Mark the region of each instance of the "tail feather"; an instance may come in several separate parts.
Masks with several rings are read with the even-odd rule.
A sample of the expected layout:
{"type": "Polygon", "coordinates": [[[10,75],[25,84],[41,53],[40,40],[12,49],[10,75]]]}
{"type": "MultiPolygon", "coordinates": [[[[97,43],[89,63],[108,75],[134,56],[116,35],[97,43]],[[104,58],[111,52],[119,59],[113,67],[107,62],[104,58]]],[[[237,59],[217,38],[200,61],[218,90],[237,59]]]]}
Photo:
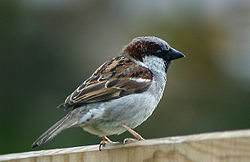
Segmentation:
{"type": "Polygon", "coordinates": [[[70,113],[65,116],[65,117],[60,120],[55,124],[51,127],[45,132],[32,144],[32,148],[34,148],[42,145],[45,144],[52,139],[62,131],[68,128],[72,127],[73,123],[74,125],[74,120],[72,120],[70,113]]]}

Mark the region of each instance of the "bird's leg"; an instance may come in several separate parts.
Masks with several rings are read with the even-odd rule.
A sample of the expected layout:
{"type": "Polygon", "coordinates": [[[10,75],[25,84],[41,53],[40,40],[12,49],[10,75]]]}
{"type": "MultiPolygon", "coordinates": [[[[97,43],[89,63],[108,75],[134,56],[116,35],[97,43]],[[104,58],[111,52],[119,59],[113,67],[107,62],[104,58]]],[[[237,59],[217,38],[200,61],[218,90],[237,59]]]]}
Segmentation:
{"type": "Polygon", "coordinates": [[[121,125],[130,132],[135,138],[136,139],[139,141],[144,140],[144,138],[139,134],[129,127],[125,125],[121,125]]]}
{"type": "Polygon", "coordinates": [[[131,143],[132,142],[145,140],[142,136],[129,127],[125,125],[122,125],[123,127],[135,137],[135,139],[129,138],[127,138],[123,140],[123,144],[131,143]]]}
{"type": "Polygon", "coordinates": [[[106,144],[116,144],[120,142],[114,142],[112,141],[108,138],[106,136],[102,136],[102,140],[99,145],[99,150],[100,152],[102,148],[106,146],[106,144]]]}

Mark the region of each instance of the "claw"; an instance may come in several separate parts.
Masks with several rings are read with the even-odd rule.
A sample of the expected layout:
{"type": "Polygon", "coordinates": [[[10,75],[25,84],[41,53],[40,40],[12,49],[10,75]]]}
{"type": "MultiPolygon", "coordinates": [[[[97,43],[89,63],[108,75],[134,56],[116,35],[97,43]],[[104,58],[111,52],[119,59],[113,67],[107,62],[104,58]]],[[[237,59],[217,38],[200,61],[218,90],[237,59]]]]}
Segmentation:
{"type": "Polygon", "coordinates": [[[101,149],[103,148],[108,144],[116,144],[120,142],[114,142],[110,140],[110,139],[105,136],[102,137],[103,140],[100,142],[99,147],[99,151],[103,150],[101,149]]]}
{"type": "Polygon", "coordinates": [[[126,144],[132,143],[138,141],[137,139],[131,138],[125,138],[123,141],[124,146],[126,144]]]}
{"type": "Polygon", "coordinates": [[[100,152],[102,148],[105,147],[106,143],[103,141],[101,141],[99,145],[99,150],[100,152]]]}

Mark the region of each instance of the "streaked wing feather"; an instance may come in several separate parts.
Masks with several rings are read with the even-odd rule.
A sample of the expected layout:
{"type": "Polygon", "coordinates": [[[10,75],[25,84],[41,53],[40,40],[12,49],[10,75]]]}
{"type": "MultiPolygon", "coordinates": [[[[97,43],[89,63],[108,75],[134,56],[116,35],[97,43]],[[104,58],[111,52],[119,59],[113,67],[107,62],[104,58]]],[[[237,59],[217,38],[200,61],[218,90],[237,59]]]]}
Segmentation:
{"type": "Polygon", "coordinates": [[[122,97],[134,93],[139,93],[143,92],[148,89],[151,84],[152,74],[150,70],[145,67],[139,65],[134,62],[128,58],[123,56],[118,56],[100,66],[92,75],[89,79],[88,79],[81,85],[70,95],[66,99],[64,104],[59,105],[59,107],[63,107],[66,109],[72,107],[76,108],[82,105],[92,103],[100,102],[122,97]],[[141,80],[136,80],[139,78],[141,80]]]}

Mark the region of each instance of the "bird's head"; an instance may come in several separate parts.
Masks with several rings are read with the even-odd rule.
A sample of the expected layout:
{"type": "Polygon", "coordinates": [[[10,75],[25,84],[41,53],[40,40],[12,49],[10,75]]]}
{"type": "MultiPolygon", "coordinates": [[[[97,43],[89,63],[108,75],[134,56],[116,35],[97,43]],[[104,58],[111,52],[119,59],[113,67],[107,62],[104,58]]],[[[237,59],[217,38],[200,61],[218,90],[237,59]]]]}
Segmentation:
{"type": "Polygon", "coordinates": [[[159,38],[152,36],[147,36],[145,37],[137,37],[132,40],[129,44],[125,46],[122,52],[128,55],[134,59],[142,62],[144,61],[145,56],[156,56],[163,59],[167,65],[173,60],[174,60],[185,56],[180,52],[169,46],[169,44],[165,41],[159,38]]]}

